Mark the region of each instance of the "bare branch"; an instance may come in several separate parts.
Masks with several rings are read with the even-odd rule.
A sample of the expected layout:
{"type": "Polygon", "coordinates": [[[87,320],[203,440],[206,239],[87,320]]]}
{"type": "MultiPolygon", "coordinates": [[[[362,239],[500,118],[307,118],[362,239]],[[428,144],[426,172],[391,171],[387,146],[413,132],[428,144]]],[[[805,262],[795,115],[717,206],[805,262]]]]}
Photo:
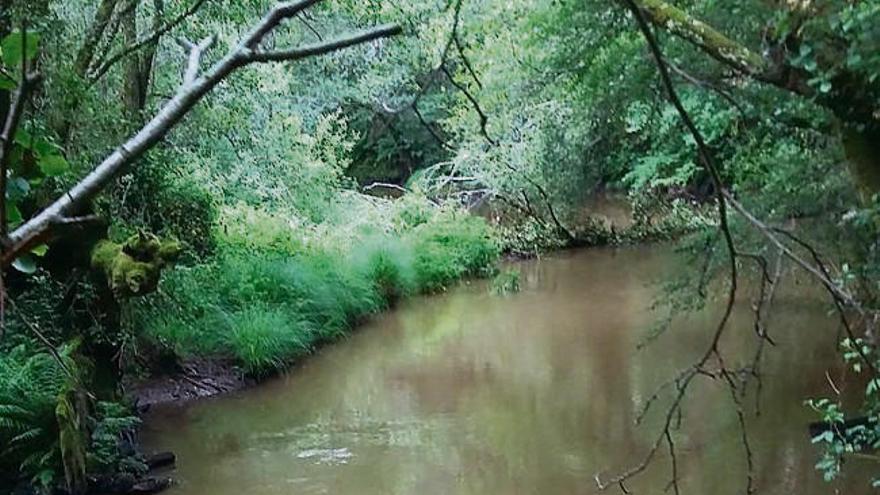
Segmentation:
{"type": "Polygon", "coordinates": [[[482,109],[478,101],[465,86],[457,82],[451,73],[444,64],[441,69],[448,79],[458,90],[462,92],[471,103],[473,107],[479,116],[481,133],[487,142],[496,147],[497,143],[489,135],[487,130],[488,118],[482,109]]]}
{"type": "Polygon", "coordinates": [[[293,61],[305,58],[322,55],[348,47],[402,33],[402,28],[396,24],[385,24],[354,35],[348,36],[331,41],[312,44],[293,49],[268,51],[252,51],[243,58],[248,62],[270,62],[293,61]]]}
{"type": "Polygon", "coordinates": [[[209,49],[216,42],[216,37],[212,35],[203,39],[197,45],[183,38],[179,39],[178,43],[189,52],[187,64],[184,74],[183,81],[181,89],[184,89],[192,84],[198,76],[202,54],[209,49]]]}
{"type": "Polygon", "coordinates": [[[831,295],[838,299],[846,306],[856,310],[861,314],[865,314],[865,311],[858,300],[850,293],[839,286],[817,267],[808,262],[798,255],[775,235],[773,229],[753,215],[727,191],[722,192],[727,201],[737,212],[757,229],[765,238],[785,255],[819,281],[831,295]]]}

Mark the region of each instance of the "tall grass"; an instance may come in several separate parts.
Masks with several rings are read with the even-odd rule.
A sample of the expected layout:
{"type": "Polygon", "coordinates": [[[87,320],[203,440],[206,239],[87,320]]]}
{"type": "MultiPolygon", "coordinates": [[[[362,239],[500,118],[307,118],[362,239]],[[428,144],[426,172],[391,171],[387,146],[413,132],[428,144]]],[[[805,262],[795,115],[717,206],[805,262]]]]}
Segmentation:
{"type": "Polygon", "coordinates": [[[499,251],[484,220],[458,212],[441,212],[419,222],[390,230],[354,229],[348,239],[334,238],[336,245],[323,242],[305,243],[290,236],[290,226],[279,228],[280,218],[267,222],[263,217],[247,226],[260,230],[252,236],[241,236],[247,229],[226,229],[226,234],[234,237],[218,244],[218,255],[208,263],[175,269],[166,276],[160,294],[139,304],[133,312],[136,322],[150,338],[182,355],[209,355],[233,358],[252,376],[269,373],[312,351],[318,344],[343,337],[362,319],[392,305],[400,298],[415,294],[442,290],[463,277],[492,274],[499,251]]]}

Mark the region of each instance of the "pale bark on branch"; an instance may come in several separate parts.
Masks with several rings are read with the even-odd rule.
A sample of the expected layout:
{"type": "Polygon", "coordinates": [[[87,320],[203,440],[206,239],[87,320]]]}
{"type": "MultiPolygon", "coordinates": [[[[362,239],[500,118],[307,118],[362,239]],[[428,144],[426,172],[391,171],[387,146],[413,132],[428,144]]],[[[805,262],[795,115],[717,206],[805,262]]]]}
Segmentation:
{"type": "MultiPolygon", "coordinates": [[[[322,43],[305,46],[297,49],[263,52],[260,46],[265,37],[287,19],[316,4],[322,0],[301,0],[276,4],[243,38],[239,43],[209,69],[195,78],[189,69],[186,79],[174,97],[160,109],[152,119],[60,198],[13,231],[8,237],[8,245],[0,259],[2,266],[6,266],[22,253],[50,237],[54,228],[66,218],[80,214],[92,199],[142,155],[156,144],[208,93],[235,70],[256,62],[292,61],[325,54],[347,47],[399,34],[403,31],[398,25],[385,25],[322,43]]],[[[201,44],[194,49],[205,46],[201,44]]],[[[191,52],[190,61],[194,58],[191,52]]]]}

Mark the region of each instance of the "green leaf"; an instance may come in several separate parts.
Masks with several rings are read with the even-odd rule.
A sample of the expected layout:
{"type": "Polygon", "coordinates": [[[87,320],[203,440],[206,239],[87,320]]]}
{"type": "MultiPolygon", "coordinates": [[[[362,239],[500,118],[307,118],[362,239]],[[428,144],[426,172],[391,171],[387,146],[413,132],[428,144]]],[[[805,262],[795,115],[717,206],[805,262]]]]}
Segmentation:
{"type": "Polygon", "coordinates": [[[34,141],[33,137],[30,133],[23,129],[20,128],[16,130],[14,141],[15,143],[27,149],[32,149],[34,141]]]}
{"type": "Polygon", "coordinates": [[[33,257],[29,255],[25,255],[13,261],[12,265],[15,269],[23,273],[28,274],[32,274],[37,271],[37,267],[35,261],[33,257]]]}
{"type": "Polygon", "coordinates": [[[62,155],[52,154],[54,155],[40,156],[39,159],[38,164],[42,172],[47,176],[57,176],[62,174],[69,169],[69,165],[66,159],[62,155]]]}
{"type": "Polygon", "coordinates": [[[48,251],[49,249],[48,245],[44,244],[40,244],[32,249],[31,253],[39,257],[43,257],[48,251]]]}
{"type": "Polygon", "coordinates": [[[6,197],[8,201],[18,201],[26,196],[31,189],[28,181],[21,177],[12,177],[7,186],[6,197]]]}
{"type": "Polygon", "coordinates": [[[14,226],[20,223],[23,219],[22,215],[18,207],[13,203],[7,204],[7,209],[6,213],[7,221],[10,225],[10,226],[14,226]]]}
{"type": "Polygon", "coordinates": [[[822,81],[822,82],[819,87],[819,91],[822,93],[826,93],[830,92],[832,88],[832,84],[831,82],[826,80],[827,81],[822,81]]]}
{"type": "Polygon", "coordinates": [[[17,87],[17,83],[13,79],[8,76],[4,74],[0,74],[0,90],[11,90],[17,87]]]}
{"type": "Polygon", "coordinates": [[[33,144],[33,150],[40,155],[56,155],[60,153],[60,147],[46,139],[41,137],[37,137],[33,144]]]}
{"type": "Polygon", "coordinates": [[[8,67],[18,67],[21,63],[23,50],[26,59],[30,61],[36,56],[40,37],[37,33],[28,32],[26,35],[26,47],[22,48],[22,35],[20,31],[15,31],[5,37],[0,44],[2,48],[2,57],[4,64],[8,67]]]}

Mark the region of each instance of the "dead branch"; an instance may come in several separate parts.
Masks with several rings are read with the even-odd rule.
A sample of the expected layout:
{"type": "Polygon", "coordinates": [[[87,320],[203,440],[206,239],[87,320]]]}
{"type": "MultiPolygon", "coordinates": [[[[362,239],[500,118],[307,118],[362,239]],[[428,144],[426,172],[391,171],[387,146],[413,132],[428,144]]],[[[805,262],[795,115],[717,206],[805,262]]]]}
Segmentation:
{"type": "Polygon", "coordinates": [[[362,187],[362,191],[369,192],[375,189],[386,189],[395,190],[404,193],[410,192],[406,188],[397,184],[388,183],[382,182],[375,182],[368,185],[362,187]]]}

